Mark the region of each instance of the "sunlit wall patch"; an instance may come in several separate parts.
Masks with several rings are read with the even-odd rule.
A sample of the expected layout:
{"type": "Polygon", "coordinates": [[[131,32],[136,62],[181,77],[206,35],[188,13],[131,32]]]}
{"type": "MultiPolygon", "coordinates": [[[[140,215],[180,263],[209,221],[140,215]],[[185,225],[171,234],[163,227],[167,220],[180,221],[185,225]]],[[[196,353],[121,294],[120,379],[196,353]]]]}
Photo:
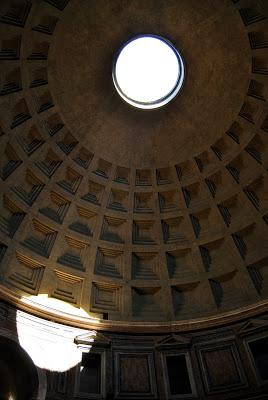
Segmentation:
{"type": "Polygon", "coordinates": [[[155,109],[163,106],[170,102],[177,95],[181,89],[185,78],[185,66],[182,57],[178,51],[170,41],[160,36],[147,34],[137,36],[124,44],[117,53],[114,60],[112,76],[115,87],[120,96],[128,103],[136,107],[143,109],[155,109]]]}

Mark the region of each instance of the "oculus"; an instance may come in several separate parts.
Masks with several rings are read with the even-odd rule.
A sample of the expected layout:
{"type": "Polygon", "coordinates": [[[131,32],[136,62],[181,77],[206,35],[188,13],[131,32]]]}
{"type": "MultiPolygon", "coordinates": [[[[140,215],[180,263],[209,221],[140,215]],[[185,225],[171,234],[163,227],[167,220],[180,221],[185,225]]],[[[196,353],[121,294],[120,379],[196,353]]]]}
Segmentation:
{"type": "Polygon", "coordinates": [[[171,42],[161,36],[149,35],[141,35],[134,38],[125,43],[118,51],[114,60],[112,76],[115,87],[120,96],[129,104],[138,108],[145,109],[155,109],[163,106],[170,102],[181,90],[185,76],[185,68],[183,60],[180,54],[171,42]]]}

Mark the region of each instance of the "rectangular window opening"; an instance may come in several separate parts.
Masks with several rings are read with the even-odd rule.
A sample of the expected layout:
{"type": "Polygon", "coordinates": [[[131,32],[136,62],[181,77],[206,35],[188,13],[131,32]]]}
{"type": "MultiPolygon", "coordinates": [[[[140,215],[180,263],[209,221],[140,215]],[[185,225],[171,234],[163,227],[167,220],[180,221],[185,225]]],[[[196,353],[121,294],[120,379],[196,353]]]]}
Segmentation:
{"type": "Polygon", "coordinates": [[[82,359],[80,366],[79,377],[79,393],[86,394],[101,394],[101,354],[89,353],[85,353],[87,354],[83,354],[82,359]]]}
{"type": "Polygon", "coordinates": [[[268,336],[257,340],[251,341],[248,344],[253,357],[258,374],[260,376],[261,380],[266,381],[268,380],[268,336]]]}
{"type": "Polygon", "coordinates": [[[191,394],[192,390],[188,371],[185,354],[179,355],[172,355],[166,356],[166,361],[168,377],[169,382],[170,394],[174,396],[175,395],[182,395],[191,394]]]}

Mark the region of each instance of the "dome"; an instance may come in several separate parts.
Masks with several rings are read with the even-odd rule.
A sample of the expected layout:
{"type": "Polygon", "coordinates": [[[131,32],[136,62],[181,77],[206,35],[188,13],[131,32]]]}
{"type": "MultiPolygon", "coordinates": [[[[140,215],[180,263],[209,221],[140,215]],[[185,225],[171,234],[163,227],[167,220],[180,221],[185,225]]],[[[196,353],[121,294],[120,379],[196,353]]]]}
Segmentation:
{"type": "Polygon", "coordinates": [[[267,21],[265,17],[265,5],[245,7],[236,0],[207,0],[127,1],[117,0],[109,1],[51,0],[32,2],[22,0],[14,4],[6,0],[0,4],[0,48],[1,78],[0,84],[1,198],[0,242],[1,246],[0,293],[2,298],[22,309],[39,316],[85,328],[100,327],[105,330],[138,332],[200,329],[255,315],[267,309],[268,281],[268,90],[267,21]],[[137,36],[148,34],[163,37],[179,51],[186,67],[183,86],[175,98],[163,107],[148,111],[133,107],[120,97],[114,85],[112,75],[114,59],[123,45],[137,36]]]}

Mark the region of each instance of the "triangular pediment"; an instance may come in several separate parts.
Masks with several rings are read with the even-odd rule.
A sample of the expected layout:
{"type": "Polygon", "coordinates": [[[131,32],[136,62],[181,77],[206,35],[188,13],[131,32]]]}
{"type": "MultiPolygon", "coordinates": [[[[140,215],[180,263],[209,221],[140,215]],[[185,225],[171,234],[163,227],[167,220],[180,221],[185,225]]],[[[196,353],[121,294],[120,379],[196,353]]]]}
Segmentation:
{"type": "Polygon", "coordinates": [[[93,346],[106,347],[110,346],[111,340],[104,335],[98,332],[94,331],[91,331],[84,334],[76,336],[74,340],[75,343],[79,345],[89,346],[93,346]]]}
{"type": "Polygon", "coordinates": [[[156,342],[156,347],[171,347],[184,346],[188,346],[191,342],[191,338],[186,336],[172,334],[156,342]]]}
{"type": "Polygon", "coordinates": [[[259,328],[263,328],[268,326],[268,320],[257,318],[259,319],[249,320],[242,325],[241,325],[237,328],[235,328],[235,330],[237,334],[241,334],[250,332],[259,328]]]}

